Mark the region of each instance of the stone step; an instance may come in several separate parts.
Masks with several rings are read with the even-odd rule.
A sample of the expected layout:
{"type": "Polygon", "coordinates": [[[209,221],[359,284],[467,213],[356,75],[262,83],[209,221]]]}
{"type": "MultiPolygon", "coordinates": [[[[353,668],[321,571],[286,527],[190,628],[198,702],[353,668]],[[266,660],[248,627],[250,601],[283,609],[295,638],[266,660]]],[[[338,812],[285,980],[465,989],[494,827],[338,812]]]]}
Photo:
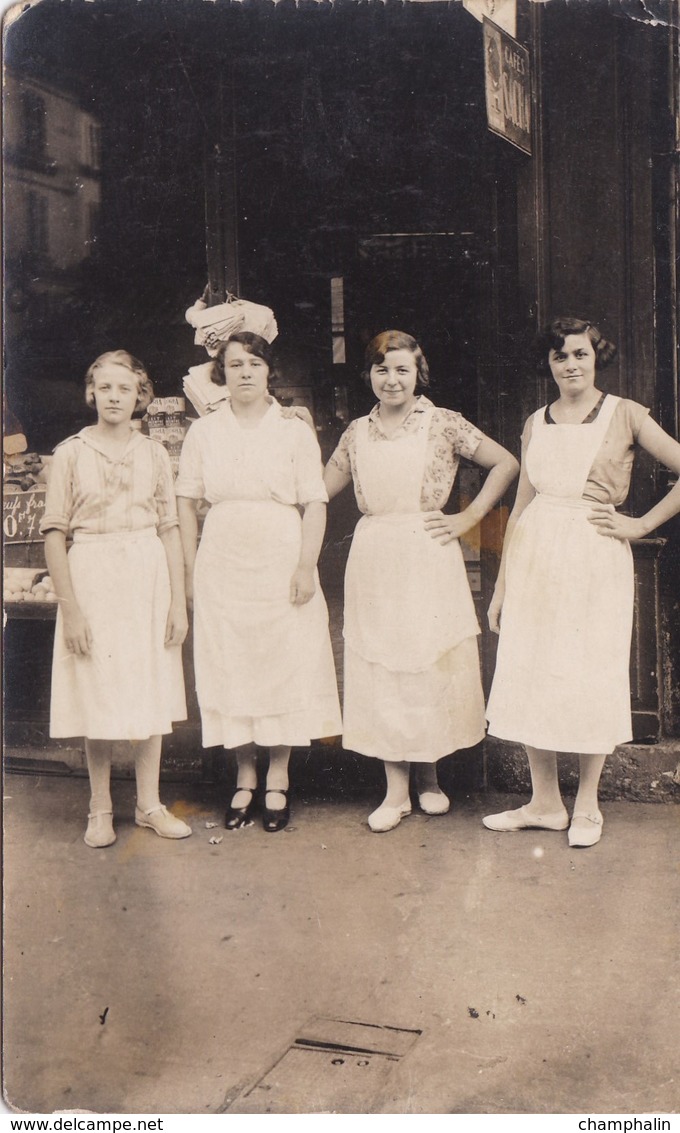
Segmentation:
{"type": "MultiPolygon", "coordinates": [[[[680,739],[665,739],[655,744],[626,744],[618,746],[612,754],[607,757],[601,779],[600,794],[603,800],[623,799],[645,802],[680,802],[680,739]]],[[[490,788],[515,794],[526,794],[531,787],[526,755],[521,745],[486,737],[485,746],[486,785],[490,788]]],[[[578,756],[562,753],[558,758],[560,784],[565,795],[575,795],[578,783],[578,756]]]]}
{"type": "MultiPolygon", "coordinates": [[[[644,802],[680,802],[680,739],[667,739],[652,745],[630,744],[619,746],[606,760],[601,782],[602,800],[623,799],[644,802]]],[[[515,794],[528,794],[531,782],[524,747],[489,737],[479,747],[440,761],[439,777],[443,788],[453,795],[477,793],[487,789],[515,794]]],[[[300,792],[315,797],[379,793],[385,778],[380,762],[343,750],[337,742],[317,742],[311,751],[294,755],[294,778],[300,792]]],[[[165,738],[162,777],[166,781],[231,781],[233,770],[221,749],[201,749],[199,728],[188,727],[165,738]]],[[[43,735],[34,742],[6,745],[5,760],[6,770],[40,774],[87,775],[83,741],[53,741],[43,735]]],[[[561,754],[558,763],[561,787],[566,796],[575,795],[578,783],[578,756],[561,754]]],[[[115,778],[133,778],[134,764],[128,743],[116,743],[111,767],[115,778]]]]}

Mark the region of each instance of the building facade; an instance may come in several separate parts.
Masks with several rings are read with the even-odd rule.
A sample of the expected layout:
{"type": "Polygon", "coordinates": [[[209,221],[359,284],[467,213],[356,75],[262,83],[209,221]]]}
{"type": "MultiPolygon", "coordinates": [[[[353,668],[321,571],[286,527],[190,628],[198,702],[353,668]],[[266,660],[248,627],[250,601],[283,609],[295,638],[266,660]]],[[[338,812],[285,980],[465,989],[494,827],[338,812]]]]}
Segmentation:
{"type": "MultiPolygon", "coordinates": [[[[643,402],[670,433],[678,437],[677,246],[678,202],[678,27],[674,3],[646,4],[648,22],[631,18],[626,2],[499,3],[496,17],[512,34],[523,73],[507,99],[519,133],[512,139],[489,127],[487,98],[495,77],[487,55],[489,2],[287,4],[228,2],[148,6],[112,0],[63,6],[46,0],[8,29],[7,58],[14,77],[6,87],[7,278],[10,296],[20,252],[53,257],[39,262],[29,298],[30,315],[55,334],[37,304],[42,289],[62,305],[52,274],[77,269],[68,336],[59,337],[61,367],[53,393],[75,383],[96,352],[122,345],[146,360],[161,394],[178,394],[187,366],[199,360],[182,313],[209,282],[215,294],[235,293],[275,309],[284,388],[309,394],[326,454],[347,418],[367,409],[366,393],[358,378],[364,345],[388,324],[412,332],[426,347],[436,402],[457,409],[517,453],[523,420],[548,397],[547,385],[527,366],[527,349],[536,330],[552,314],[584,314],[619,344],[619,363],[606,374],[606,389],[643,402]],[[68,133],[72,164],[70,197],[48,164],[59,159],[56,139],[68,133]],[[50,105],[56,140],[41,135],[38,98],[50,105]],[[95,217],[99,226],[96,261],[82,268],[95,217]],[[43,153],[39,169],[16,163],[32,148],[43,153]],[[94,139],[101,129],[101,170],[94,139]]],[[[636,740],[650,743],[680,736],[679,538],[677,522],[635,547],[637,598],[632,670],[636,740]]],[[[44,452],[57,441],[49,411],[50,351],[45,351],[36,374],[35,360],[12,367],[12,390],[33,412],[36,443],[44,452]]],[[[466,548],[470,578],[482,623],[497,569],[507,500],[466,548]]],[[[326,562],[331,586],[342,569],[341,548],[356,518],[351,503],[331,514],[326,562]]],[[[669,487],[669,475],[639,459],[630,504],[636,514],[669,487]]],[[[493,669],[495,640],[485,631],[481,647],[487,686],[493,669]]],[[[476,470],[465,470],[451,508],[475,488],[476,470]]],[[[9,334],[27,316],[9,309],[9,334]]]]}

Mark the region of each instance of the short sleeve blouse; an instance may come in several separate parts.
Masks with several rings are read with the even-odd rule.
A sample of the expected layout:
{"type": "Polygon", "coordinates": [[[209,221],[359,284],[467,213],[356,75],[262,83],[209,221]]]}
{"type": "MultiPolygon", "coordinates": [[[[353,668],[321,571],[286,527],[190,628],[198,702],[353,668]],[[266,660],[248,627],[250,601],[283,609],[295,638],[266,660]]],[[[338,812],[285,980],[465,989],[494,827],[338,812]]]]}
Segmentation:
{"type": "MultiPolygon", "coordinates": [[[[368,437],[370,442],[387,443],[404,435],[410,435],[418,429],[421,415],[429,408],[433,409],[428,435],[426,465],[421,491],[420,504],[423,511],[439,510],[446,504],[453,486],[461,457],[472,459],[485,435],[458,412],[434,406],[430,400],[421,395],[412,410],[392,436],[388,438],[382,428],[377,404],[368,416],[368,437]]],[[[357,472],[356,457],[356,434],[357,422],[355,419],[346,429],[329,461],[345,474],[352,476],[357,503],[361,511],[365,513],[367,509],[357,472]]]]}
{"type": "Polygon", "coordinates": [[[134,531],[155,527],[160,534],[178,524],[172,469],[167,451],[160,443],[137,432],[133,432],[121,458],[113,459],[100,447],[94,428],[90,426],[59,444],[50,463],[45,512],[39,528],[42,535],[52,528],[67,533],[106,534],[134,531]]]}
{"type": "Polygon", "coordinates": [[[195,499],[206,499],[211,505],[227,500],[271,500],[288,505],[305,505],[314,501],[327,502],[328,498],[323,481],[320,448],[310,427],[297,418],[283,418],[279,404],[274,401],[255,429],[243,429],[233,414],[229,402],[225,402],[219,409],[192,424],[183,443],[175,489],[177,496],[195,499]]]}

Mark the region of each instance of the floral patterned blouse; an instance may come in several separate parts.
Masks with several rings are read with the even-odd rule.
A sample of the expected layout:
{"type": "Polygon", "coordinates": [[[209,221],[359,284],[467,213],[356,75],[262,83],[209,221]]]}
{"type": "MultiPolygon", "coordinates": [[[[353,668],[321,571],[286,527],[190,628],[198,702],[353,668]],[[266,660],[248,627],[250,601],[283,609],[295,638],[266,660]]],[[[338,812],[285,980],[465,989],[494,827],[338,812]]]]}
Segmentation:
{"type": "MultiPolygon", "coordinates": [[[[417,431],[422,413],[429,408],[434,409],[430,422],[427,449],[427,461],[421,490],[420,505],[423,511],[440,510],[446,503],[452,490],[461,456],[471,459],[485,435],[458,412],[434,406],[426,397],[420,395],[413,408],[392,436],[386,437],[379,415],[379,405],[374,406],[368,417],[368,437],[370,442],[387,443],[417,431]]],[[[344,432],[329,462],[345,474],[351,474],[358,506],[364,514],[368,511],[357,472],[356,459],[356,432],[357,420],[353,420],[344,432]]]]}

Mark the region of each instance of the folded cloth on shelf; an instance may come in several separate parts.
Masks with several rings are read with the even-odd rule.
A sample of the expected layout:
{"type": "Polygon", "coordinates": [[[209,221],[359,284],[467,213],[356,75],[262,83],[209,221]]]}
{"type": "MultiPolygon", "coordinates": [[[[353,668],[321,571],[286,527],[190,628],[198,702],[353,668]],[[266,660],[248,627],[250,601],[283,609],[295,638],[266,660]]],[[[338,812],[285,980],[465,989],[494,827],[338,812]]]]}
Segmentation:
{"type": "Polygon", "coordinates": [[[186,396],[200,416],[204,416],[218,408],[229,396],[226,387],[215,384],[211,381],[212,361],[196,366],[190,367],[188,373],[183,379],[183,389],[186,396]]]}

